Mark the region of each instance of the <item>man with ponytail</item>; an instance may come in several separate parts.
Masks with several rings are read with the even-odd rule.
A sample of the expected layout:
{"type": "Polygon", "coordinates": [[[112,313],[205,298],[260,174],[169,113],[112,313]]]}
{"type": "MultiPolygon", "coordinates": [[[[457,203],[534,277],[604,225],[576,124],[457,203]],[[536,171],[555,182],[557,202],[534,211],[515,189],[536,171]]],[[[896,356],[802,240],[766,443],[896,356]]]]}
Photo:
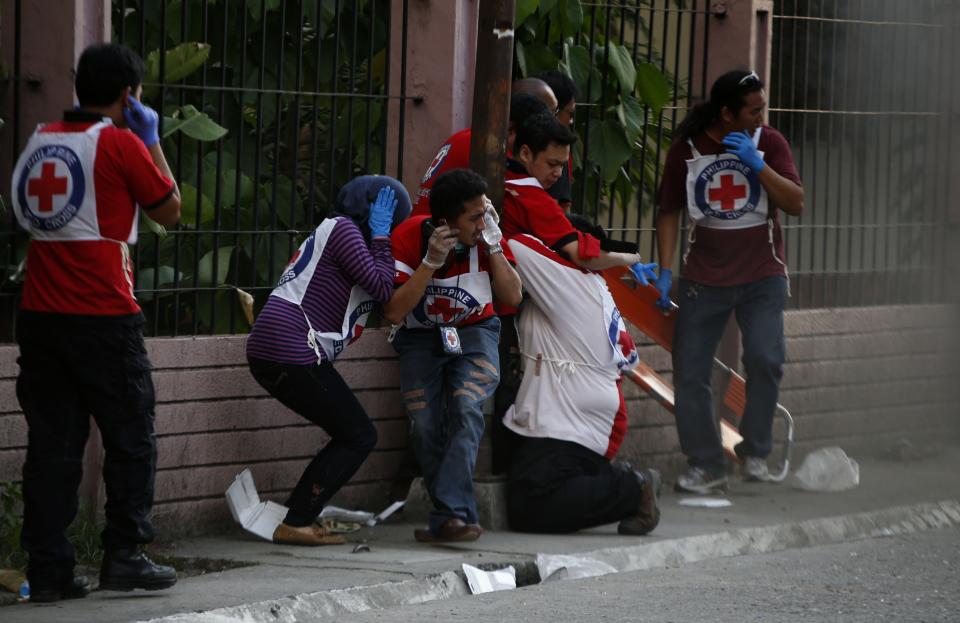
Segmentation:
{"type": "Polygon", "coordinates": [[[735,70],[721,75],[711,87],[710,99],[692,109],[678,128],[668,154],[658,195],[657,236],[661,270],[655,285],[661,293],[657,306],[669,310],[673,265],[683,212],[687,212],[687,246],[680,260],[681,276],[676,296],[679,307],[673,347],[676,420],[681,447],[691,468],[677,479],[676,490],[703,494],[727,488],[726,465],[714,412],[710,383],[714,353],[732,312],[742,332],[743,362],[747,378],[746,405],[739,429],[744,440],[734,449],[743,463],[743,476],[748,481],[768,481],[766,458],[772,446],[772,425],[784,357],[783,313],[789,285],[779,212],[798,217],[803,210],[804,194],[789,145],[778,131],[763,123],[766,101],[763,83],[754,72],[735,70]]]}

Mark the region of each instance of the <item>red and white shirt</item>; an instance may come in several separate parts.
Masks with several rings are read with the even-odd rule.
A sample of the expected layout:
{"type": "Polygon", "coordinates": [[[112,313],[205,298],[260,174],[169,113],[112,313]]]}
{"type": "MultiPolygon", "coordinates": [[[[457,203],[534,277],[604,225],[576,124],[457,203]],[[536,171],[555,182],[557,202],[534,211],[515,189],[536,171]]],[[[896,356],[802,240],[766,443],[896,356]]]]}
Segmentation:
{"type": "Polygon", "coordinates": [[[25,310],[80,315],[109,316],[139,313],[140,308],[133,294],[133,269],[128,246],[137,240],[138,204],[148,210],[163,203],[173,191],[174,183],[160,172],[141,140],[128,130],[115,127],[109,119],[70,110],[62,121],[42,126],[32,135],[14,169],[11,194],[18,221],[31,235],[21,307],[25,310]]]}
{"type": "Polygon", "coordinates": [[[523,377],[515,403],[504,416],[503,423],[516,434],[529,437],[558,439],[575,442],[607,458],[613,458],[620,446],[627,430],[627,413],[620,386],[620,371],[636,366],[639,360],[635,345],[601,275],[581,268],[566,260],[532,236],[518,235],[508,242],[525,290],[525,302],[516,323],[523,362],[523,377]]]}
{"type": "MultiPolygon", "coordinates": [[[[449,265],[436,271],[423,296],[404,321],[404,327],[415,329],[429,328],[442,325],[465,326],[495,316],[488,255],[482,245],[475,245],[457,254],[454,261],[449,265]]],[[[406,283],[420,265],[425,254],[427,241],[424,235],[425,216],[416,216],[409,218],[396,227],[391,236],[392,249],[396,268],[394,280],[395,286],[399,287],[406,283]]],[[[505,257],[512,262],[508,249],[504,247],[505,257]]]]}
{"type": "Polygon", "coordinates": [[[435,181],[442,173],[459,168],[470,168],[470,146],[472,133],[469,127],[450,136],[438,152],[426,171],[421,180],[419,192],[411,216],[430,216],[429,194],[435,181]]]}

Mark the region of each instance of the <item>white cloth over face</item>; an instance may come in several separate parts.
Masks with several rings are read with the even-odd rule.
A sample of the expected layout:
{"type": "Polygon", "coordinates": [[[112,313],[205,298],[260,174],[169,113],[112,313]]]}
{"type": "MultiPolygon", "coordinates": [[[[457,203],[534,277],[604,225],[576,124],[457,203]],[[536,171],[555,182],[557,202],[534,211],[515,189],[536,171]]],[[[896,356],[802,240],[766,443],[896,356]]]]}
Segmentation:
{"type": "Polygon", "coordinates": [[[609,458],[615,453],[626,429],[626,419],[621,412],[621,394],[617,385],[621,369],[634,367],[639,361],[636,349],[602,276],[572,265],[532,236],[520,235],[508,241],[525,291],[525,300],[516,323],[523,360],[523,377],[515,403],[504,416],[504,424],[515,433],[529,437],[544,437],[572,441],[609,458]]]}

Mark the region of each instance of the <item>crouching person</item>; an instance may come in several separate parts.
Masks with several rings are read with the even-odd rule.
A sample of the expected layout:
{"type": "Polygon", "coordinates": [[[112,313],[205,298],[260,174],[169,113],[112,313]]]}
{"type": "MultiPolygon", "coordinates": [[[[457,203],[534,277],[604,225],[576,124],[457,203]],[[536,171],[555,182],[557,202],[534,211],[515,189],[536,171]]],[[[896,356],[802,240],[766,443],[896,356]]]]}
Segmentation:
{"type": "Polygon", "coordinates": [[[394,295],[385,307],[386,318],[400,327],[392,342],[400,357],[401,388],[406,410],[411,420],[411,444],[423,471],[426,488],[433,504],[428,529],[415,531],[415,538],[422,542],[473,541],[481,535],[473,487],[475,460],[484,428],[482,404],[494,392],[499,380],[498,348],[500,323],[493,310],[493,299],[518,306],[521,296],[520,278],[504,256],[497,229],[486,231],[490,245],[483,241],[486,183],[477,173],[466,169],[456,169],[439,176],[431,190],[431,216],[412,217],[396,228],[392,241],[396,267],[394,295]]]}
{"type": "Polygon", "coordinates": [[[655,469],[634,470],[626,463],[612,462],[627,431],[627,413],[620,386],[620,371],[638,364],[638,354],[602,277],[567,260],[532,236],[519,234],[508,242],[526,293],[517,324],[524,373],[515,403],[503,418],[504,425],[519,437],[513,450],[508,483],[508,519],[513,530],[544,533],[565,533],[618,521],[619,534],[644,535],[656,528],[660,516],[657,499],[661,476],[655,469]]]}
{"type": "Polygon", "coordinates": [[[331,438],[308,465],[286,503],[290,510],[273,535],[274,543],[309,546],[343,543],[343,536],[328,534],[315,520],[328,501],[351,478],[378,442],[376,430],[356,397],[333,366],[334,359],[361,334],[371,309],[389,299],[393,289],[393,261],[390,242],[391,227],[406,218],[412,206],[402,184],[386,176],[363,176],[354,179],[340,190],[332,218],[326,218],[298,249],[258,317],[246,344],[250,371],[259,384],[284,405],[322,428],[331,438]]]}

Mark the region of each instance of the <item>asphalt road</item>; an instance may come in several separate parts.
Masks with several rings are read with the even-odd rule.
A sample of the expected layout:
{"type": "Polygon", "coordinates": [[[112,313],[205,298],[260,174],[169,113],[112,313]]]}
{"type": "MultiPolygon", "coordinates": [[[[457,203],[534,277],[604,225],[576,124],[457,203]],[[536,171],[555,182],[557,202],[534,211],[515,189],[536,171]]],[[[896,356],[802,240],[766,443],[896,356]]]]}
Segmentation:
{"type": "Polygon", "coordinates": [[[721,559],[676,568],[617,574],[594,578],[548,583],[510,591],[337,617],[338,623],[464,621],[540,623],[634,621],[673,623],[702,621],[739,623],[750,622],[960,622],[960,528],[946,529],[768,554],[721,559]]]}

